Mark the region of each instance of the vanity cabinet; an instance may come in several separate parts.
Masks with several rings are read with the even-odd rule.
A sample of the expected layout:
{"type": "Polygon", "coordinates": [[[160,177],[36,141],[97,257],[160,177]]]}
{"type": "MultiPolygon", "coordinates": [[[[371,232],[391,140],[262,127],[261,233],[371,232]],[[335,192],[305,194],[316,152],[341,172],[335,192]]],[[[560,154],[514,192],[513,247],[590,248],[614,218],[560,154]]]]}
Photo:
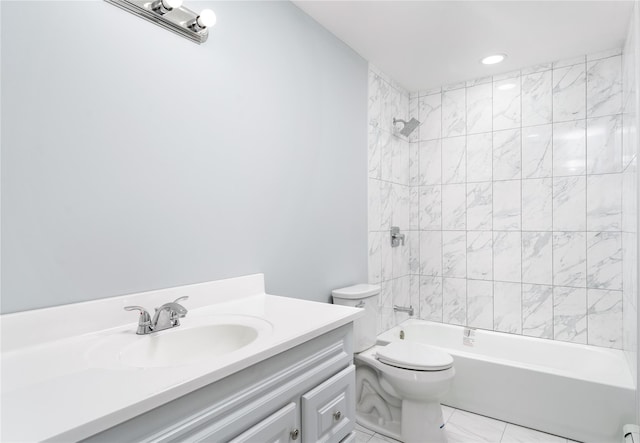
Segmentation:
{"type": "Polygon", "coordinates": [[[253,443],[296,442],[313,443],[318,442],[335,443],[354,440],[355,414],[355,372],[353,364],[352,323],[338,328],[228,376],[218,381],[199,388],[188,394],[84,440],[88,442],[216,442],[253,443]]]}

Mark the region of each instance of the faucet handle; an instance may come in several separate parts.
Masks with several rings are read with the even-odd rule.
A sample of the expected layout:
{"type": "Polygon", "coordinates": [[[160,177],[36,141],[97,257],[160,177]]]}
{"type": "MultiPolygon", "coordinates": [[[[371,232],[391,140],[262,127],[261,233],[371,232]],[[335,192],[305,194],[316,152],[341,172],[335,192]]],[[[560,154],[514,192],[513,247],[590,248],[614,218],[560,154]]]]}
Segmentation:
{"type": "Polygon", "coordinates": [[[136,310],[140,311],[140,315],[144,315],[145,314],[149,315],[145,308],[144,308],[140,306],[127,306],[123,309],[127,311],[132,311],[136,310]]]}
{"type": "Polygon", "coordinates": [[[189,298],[189,296],[183,296],[178,298],[172,303],[177,303],[181,301],[188,300],[189,298]]]}
{"type": "Polygon", "coordinates": [[[152,329],[151,326],[151,318],[149,313],[143,307],[139,306],[127,306],[123,309],[127,311],[132,311],[136,310],[140,311],[140,315],[138,325],[137,334],[142,335],[150,333],[152,329]]]}
{"type": "Polygon", "coordinates": [[[179,302],[186,300],[190,299],[189,298],[188,296],[183,296],[178,298],[171,303],[173,306],[173,314],[175,317],[176,325],[180,325],[178,318],[182,318],[185,317],[188,311],[185,307],[178,303],[179,302]]]}

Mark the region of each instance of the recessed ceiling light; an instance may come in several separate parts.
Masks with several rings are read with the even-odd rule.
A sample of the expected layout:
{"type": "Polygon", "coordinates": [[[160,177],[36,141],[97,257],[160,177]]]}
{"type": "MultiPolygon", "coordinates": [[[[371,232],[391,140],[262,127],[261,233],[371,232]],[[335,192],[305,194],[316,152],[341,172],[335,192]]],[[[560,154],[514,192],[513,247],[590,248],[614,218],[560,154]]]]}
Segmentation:
{"type": "Polygon", "coordinates": [[[506,57],[506,55],[502,54],[494,54],[496,55],[491,55],[484,58],[481,61],[483,64],[488,65],[496,64],[502,62],[506,57]]]}

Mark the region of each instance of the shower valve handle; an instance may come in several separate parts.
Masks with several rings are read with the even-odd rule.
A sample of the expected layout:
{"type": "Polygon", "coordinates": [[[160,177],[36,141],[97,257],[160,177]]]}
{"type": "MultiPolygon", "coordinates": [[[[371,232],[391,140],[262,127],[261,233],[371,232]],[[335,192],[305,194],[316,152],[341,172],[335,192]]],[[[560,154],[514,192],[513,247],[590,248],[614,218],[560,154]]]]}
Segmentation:
{"type": "Polygon", "coordinates": [[[401,243],[404,247],[405,241],[405,234],[401,234],[400,232],[400,228],[395,226],[393,226],[390,231],[391,239],[391,243],[392,247],[396,247],[400,245],[401,243]]]}

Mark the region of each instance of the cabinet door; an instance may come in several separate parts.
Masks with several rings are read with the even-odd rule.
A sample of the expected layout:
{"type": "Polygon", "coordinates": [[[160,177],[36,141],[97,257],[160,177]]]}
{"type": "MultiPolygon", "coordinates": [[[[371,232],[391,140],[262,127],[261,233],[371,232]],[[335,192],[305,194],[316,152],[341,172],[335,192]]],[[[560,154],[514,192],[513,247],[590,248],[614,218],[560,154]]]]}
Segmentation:
{"type": "Polygon", "coordinates": [[[299,438],[299,433],[297,404],[292,402],[255,425],[229,442],[232,443],[286,443],[299,438]]]}
{"type": "Polygon", "coordinates": [[[326,443],[338,443],[355,428],[355,370],[353,364],[302,396],[302,431],[303,443],[321,442],[326,443]]]}

